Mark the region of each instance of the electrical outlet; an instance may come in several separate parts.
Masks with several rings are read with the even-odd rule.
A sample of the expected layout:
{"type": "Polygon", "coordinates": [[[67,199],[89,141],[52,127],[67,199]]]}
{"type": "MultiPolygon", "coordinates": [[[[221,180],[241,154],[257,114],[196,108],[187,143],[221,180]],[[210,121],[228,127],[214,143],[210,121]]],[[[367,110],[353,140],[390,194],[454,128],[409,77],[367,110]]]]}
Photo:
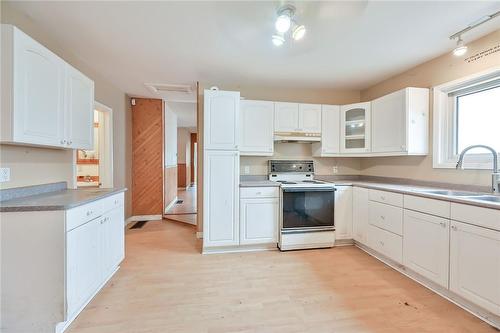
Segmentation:
{"type": "Polygon", "coordinates": [[[244,172],[245,174],[249,174],[250,172],[250,167],[248,166],[244,166],[244,172]]]}
{"type": "Polygon", "coordinates": [[[333,171],[334,174],[336,174],[338,173],[338,166],[333,166],[332,170],[333,168],[332,172],[333,171]]]}
{"type": "Polygon", "coordinates": [[[0,182],[5,182],[10,181],[10,168],[0,168],[0,182]]]}

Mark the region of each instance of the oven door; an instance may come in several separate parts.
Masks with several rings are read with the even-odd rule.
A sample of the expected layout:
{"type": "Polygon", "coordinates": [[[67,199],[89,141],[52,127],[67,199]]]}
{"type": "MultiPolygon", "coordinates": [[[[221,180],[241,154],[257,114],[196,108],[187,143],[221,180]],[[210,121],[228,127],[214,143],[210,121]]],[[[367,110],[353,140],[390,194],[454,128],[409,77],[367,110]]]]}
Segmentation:
{"type": "Polygon", "coordinates": [[[334,230],[334,217],[335,187],[313,188],[292,188],[282,188],[281,197],[281,226],[282,232],[291,232],[308,229],[312,231],[334,230]]]}

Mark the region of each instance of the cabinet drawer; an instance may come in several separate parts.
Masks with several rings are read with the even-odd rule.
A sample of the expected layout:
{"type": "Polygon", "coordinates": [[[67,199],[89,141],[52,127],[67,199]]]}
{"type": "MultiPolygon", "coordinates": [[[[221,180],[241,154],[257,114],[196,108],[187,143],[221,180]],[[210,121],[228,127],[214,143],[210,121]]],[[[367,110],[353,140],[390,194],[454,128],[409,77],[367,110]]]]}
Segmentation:
{"type": "Polygon", "coordinates": [[[279,197],[279,187],[248,187],[246,188],[241,188],[240,191],[240,197],[243,198],[258,198],[275,197],[279,197]]]}
{"type": "Polygon", "coordinates": [[[451,219],[454,220],[468,223],[500,231],[500,210],[462,204],[452,203],[451,206],[451,219]]]}
{"type": "Polygon", "coordinates": [[[124,193],[119,193],[102,199],[103,212],[106,212],[122,206],[124,206],[124,193]]]}
{"type": "Polygon", "coordinates": [[[369,198],[371,201],[375,201],[395,206],[402,207],[403,205],[403,195],[398,193],[389,192],[377,190],[370,190],[369,193],[369,198]]]}
{"type": "Polygon", "coordinates": [[[372,201],[369,201],[369,223],[380,228],[393,233],[400,235],[402,235],[403,227],[403,209],[398,207],[388,205],[372,201]]]}
{"type": "Polygon", "coordinates": [[[66,211],[66,231],[71,230],[79,226],[100,216],[103,214],[103,200],[97,200],[97,201],[84,205],[71,209],[66,211]]]}
{"type": "Polygon", "coordinates": [[[380,253],[384,255],[398,263],[402,263],[402,237],[389,232],[372,225],[368,225],[368,244],[371,248],[380,253]]]}
{"type": "Polygon", "coordinates": [[[450,202],[432,199],[408,195],[404,195],[404,208],[421,212],[442,217],[446,218],[450,218],[450,202]]]}

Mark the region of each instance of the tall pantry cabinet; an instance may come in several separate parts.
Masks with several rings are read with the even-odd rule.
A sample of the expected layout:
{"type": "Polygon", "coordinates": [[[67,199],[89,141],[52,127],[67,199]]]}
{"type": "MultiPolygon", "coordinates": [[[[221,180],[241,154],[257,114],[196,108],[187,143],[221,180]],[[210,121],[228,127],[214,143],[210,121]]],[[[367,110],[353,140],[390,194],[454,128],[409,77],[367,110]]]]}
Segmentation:
{"type": "Polygon", "coordinates": [[[203,202],[203,250],[219,247],[239,245],[239,122],[240,93],[231,91],[204,90],[204,133],[203,202]]]}

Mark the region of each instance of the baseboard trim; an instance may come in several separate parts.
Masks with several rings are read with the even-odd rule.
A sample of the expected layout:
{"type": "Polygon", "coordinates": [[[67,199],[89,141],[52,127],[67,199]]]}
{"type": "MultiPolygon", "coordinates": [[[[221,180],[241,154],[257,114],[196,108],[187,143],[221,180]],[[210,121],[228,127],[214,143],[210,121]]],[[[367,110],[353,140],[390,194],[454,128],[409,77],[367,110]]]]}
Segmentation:
{"type": "Polygon", "coordinates": [[[126,219],[125,224],[126,225],[127,225],[133,222],[142,221],[163,220],[162,219],[162,215],[135,215],[137,216],[132,216],[126,219]]]}
{"type": "Polygon", "coordinates": [[[478,306],[447,289],[424,277],[401,264],[375,251],[363,244],[356,241],[355,240],[354,245],[383,263],[414,281],[427,288],[478,318],[484,321],[495,328],[500,330],[500,317],[478,306]]]}
{"type": "Polygon", "coordinates": [[[211,254],[232,253],[252,252],[263,251],[279,251],[279,248],[277,247],[277,243],[273,243],[269,244],[247,245],[225,246],[213,247],[203,248],[202,254],[211,254]]]}

